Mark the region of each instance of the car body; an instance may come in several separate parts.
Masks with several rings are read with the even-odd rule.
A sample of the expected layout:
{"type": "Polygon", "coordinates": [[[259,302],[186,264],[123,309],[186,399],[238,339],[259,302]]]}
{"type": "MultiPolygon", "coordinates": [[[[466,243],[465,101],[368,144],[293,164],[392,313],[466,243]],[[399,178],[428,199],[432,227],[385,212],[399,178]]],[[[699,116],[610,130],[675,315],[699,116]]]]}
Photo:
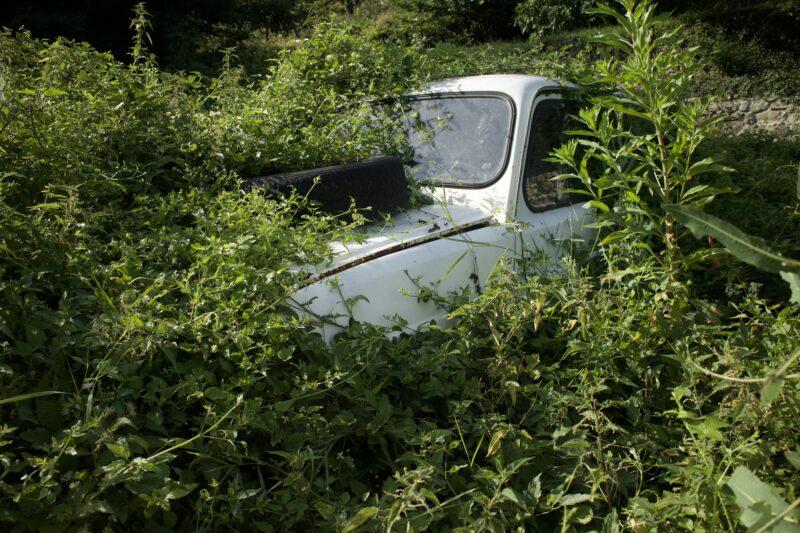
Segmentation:
{"type": "Polygon", "coordinates": [[[541,264],[553,266],[565,243],[592,235],[584,227],[589,214],[580,201],[574,202],[551,177],[557,175],[555,164],[545,161],[551,150],[561,144],[567,119],[575,110],[574,90],[547,78],[517,75],[494,75],[453,79],[435,83],[411,97],[421,115],[426,115],[434,125],[429,142],[416,138],[417,153],[424,153],[431,163],[420,160],[418,167],[423,174],[435,167],[449,167],[448,174],[423,176],[434,203],[406,210],[392,217],[389,222],[366,227],[364,239],[357,244],[332,243],[335,256],[329,264],[306,266],[307,280],[291,297],[292,305],[303,314],[317,319],[323,336],[328,342],[353,319],[410,333],[445,318],[446,310],[434,300],[422,296],[431,290],[443,296],[453,292],[477,297],[499,260],[536,256],[548,258],[541,264]]]}

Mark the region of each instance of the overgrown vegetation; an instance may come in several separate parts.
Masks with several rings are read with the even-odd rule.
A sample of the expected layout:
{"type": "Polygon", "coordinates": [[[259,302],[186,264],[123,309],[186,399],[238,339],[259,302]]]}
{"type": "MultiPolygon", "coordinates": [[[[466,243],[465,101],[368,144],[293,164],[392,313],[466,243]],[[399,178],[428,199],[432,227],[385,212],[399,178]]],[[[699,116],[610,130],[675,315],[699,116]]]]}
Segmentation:
{"type": "Polygon", "coordinates": [[[800,457],[798,356],[800,347],[800,315],[782,278],[740,264],[713,240],[696,241],[669,206],[700,207],[768,240],[772,249],[796,259],[800,248],[800,150],[796,142],[759,136],[720,138],[702,116],[704,101],[688,102],[696,58],[654,22],[650,3],[627,0],[599,13],[616,17],[617,25],[574,67],[519,53],[470,55],[440,46],[436,55],[366,37],[342,22],[324,22],[294,49],[282,52],[267,77],[253,81],[229,60],[218,78],[161,72],[147,52],[144,12],[136,22],[138,40],[129,65],[71,41],[44,42],[23,33],[0,33],[0,520],[17,530],[59,528],[327,530],[682,530],[797,530],[800,457]],[[567,258],[563,272],[552,277],[522,276],[515,263],[502,264],[481,296],[469,303],[442,296],[454,319],[452,326],[389,339],[377,328],[354,322],[330,347],[282,302],[296,280],[291,265],[326,260],[329,240],[352,238],[360,216],[323,216],[299,198],[274,200],[235,188],[239,176],[309,167],[405,150],[397,119],[373,107],[417,86],[430,76],[541,65],[564,75],[580,76],[595,55],[601,60],[585,87],[593,105],[581,113],[582,132],[557,155],[571,166],[597,210],[603,245],[587,264],[567,258]]]}
{"type": "MultiPolygon", "coordinates": [[[[442,42],[473,45],[502,40],[522,44],[526,38],[537,44],[559,35],[604,23],[602,17],[590,17],[585,10],[593,4],[588,0],[198,0],[190,2],[179,0],[163,0],[147,4],[154,16],[150,32],[150,47],[164,69],[218,73],[224,62],[224,51],[236,49],[235,54],[250,74],[261,75],[275,60],[279,50],[295,46],[295,39],[306,37],[316,23],[334,20],[354,22],[362,35],[392,42],[438,44],[442,42]]],[[[666,0],[659,5],[661,12],[673,12],[691,27],[686,36],[707,36],[702,52],[721,54],[718,66],[737,70],[746,65],[749,75],[754,70],[770,70],[773,76],[782,79],[774,63],[797,66],[796,58],[800,52],[800,11],[797,0],[666,0]],[[739,53],[742,47],[752,47],[747,53],[739,53]]],[[[117,59],[128,61],[127,19],[137,0],[66,0],[61,2],[9,0],[0,15],[0,27],[28,29],[36,37],[54,39],[61,36],[88,42],[101,51],[111,51],[117,59]]]]}

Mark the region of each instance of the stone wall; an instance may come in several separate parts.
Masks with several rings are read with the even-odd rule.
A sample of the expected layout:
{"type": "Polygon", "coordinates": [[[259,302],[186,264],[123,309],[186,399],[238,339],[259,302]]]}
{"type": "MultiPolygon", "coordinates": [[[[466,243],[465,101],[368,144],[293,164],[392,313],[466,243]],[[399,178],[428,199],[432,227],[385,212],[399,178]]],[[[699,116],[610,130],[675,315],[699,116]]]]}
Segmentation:
{"type": "Polygon", "coordinates": [[[711,107],[709,112],[713,115],[722,115],[724,118],[721,126],[724,130],[735,133],[753,130],[761,130],[780,135],[800,136],[800,109],[797,105],[777,97],[756,97],[725,100],[717,100],[711,107]]]}

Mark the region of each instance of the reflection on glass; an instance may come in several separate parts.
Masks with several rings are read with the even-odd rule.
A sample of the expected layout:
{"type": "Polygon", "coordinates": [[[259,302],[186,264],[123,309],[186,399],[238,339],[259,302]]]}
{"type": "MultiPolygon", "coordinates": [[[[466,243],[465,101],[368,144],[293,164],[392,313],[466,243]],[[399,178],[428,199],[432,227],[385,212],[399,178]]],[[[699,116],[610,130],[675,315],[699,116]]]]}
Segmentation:
{"type": "Polygon", "coordinates": [[[508,101],[500,97],[486,96],[471,96],[467,97],[440,97],[415,99],[411,103],[412,111],[407,128],[410,145],[414,150],[412,177],[420,181],[458,185],[481,185],[493,181],[502,172],[507,154],[512,124],[512,108],[508,101]]]}

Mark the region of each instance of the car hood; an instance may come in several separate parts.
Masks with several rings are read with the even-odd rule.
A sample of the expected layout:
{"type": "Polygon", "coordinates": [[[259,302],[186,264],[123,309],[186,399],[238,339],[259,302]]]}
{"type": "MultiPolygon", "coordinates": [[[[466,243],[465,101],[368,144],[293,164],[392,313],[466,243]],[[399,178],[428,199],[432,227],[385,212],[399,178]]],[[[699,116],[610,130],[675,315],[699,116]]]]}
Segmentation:
{"type": "Polygon", "coordinates": [[[469,206],[438,203],[431,205],[406,210],[394,216],[387,222],[372,224],[359,229],[357,243],[332,242],[331,247],[334,254],[332,260],[322,265],[306,265],[301,269],[308,274],[307,282],[312,282],[325,277],[333,275],[361,263],[436,239],[447,238],[465,231],[482,227],[496,223],[495,217],[485,211],[469,206]]]}

